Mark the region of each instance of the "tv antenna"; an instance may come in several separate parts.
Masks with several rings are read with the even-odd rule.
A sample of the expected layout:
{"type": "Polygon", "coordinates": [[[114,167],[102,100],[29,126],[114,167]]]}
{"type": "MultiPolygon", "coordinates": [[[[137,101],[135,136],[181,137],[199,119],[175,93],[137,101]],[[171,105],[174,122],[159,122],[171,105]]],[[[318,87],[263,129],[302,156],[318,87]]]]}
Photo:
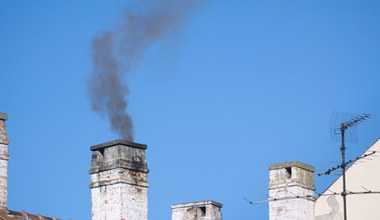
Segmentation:
{"type": "Polygon", "coordinates": [[[372,115],[364,113],[356,116],[347,113],[333,112],[332,115],[330,125],[333,140],[337,141],[341,140],[341,145],[340,149],[341,153],[341,162],[337,165],[329,169],[323,173],[319,173],[318,176],[327,175],[332,175],[332,172],[336,170],[341,169],[342,173],[343,184],[343,188],[342,192],[334,192],[327,190],[331,193],[317,193],[313,195],[299,196],[296,195],[292,196],[278,198],[274,198],[270,197],[269,199],[261,201],[251,201],[245,198],[242,199],[246,200],[249,204],[257,205],[256,204],[266,203],[274,201],[286,200],[302,198],[307,199],[316,199],[323,196],[333,196],[340,195],[343,197],[344,215],[344,220],[347,220],[347,205],[346,196],[349,195],[376,194],[380,194],[380,191],[374,191],[361,186],[365,190],[354,192],[346,189],[346,167],[351,164],[359,160],[370,156],[376,153],[379,153],[379,151],[372,151],[364,154],[351,160],[346,161],[346,149],[345,142],[357,142],[356,127],[358,124],[372,117],[372,115]],[[348,132],[348,140],[346,140],[347,136],[348,132]],[[338,136],[341,138],[336,138],[338,136]]]}
{"type": "MultiPolygon", "coordinates": [[[[355,128],[357,127],[355,126],[371,117],[371,116],[372,115],[363,113],[363,114],[354,117],[350,120],[345,122],[340,123],[340,127],[336,128],[336,126],[333,131],[334,134],[340,134],[341,144],[340,150],[341,152],[341,164],[327,170],[326,172],[318,174],[318,176],[325,175],[330,175],[332,171],[334,171],[341,168],[342,176],[343,191],[340,193],[343,199],[343,208],[344,220],[347,220],[347,203],[346,198],[349,193],[347,190],[346,185],[346,166],[356,161],[374,154],[377,152],[372,152],[364,155],[353,160],[346,161],[345,153],[346,149],[345,142],[345,137],[346,131],[350,128],[355,128]]],[[[334,113],[331,115],[334,116],[334,113]]]]}

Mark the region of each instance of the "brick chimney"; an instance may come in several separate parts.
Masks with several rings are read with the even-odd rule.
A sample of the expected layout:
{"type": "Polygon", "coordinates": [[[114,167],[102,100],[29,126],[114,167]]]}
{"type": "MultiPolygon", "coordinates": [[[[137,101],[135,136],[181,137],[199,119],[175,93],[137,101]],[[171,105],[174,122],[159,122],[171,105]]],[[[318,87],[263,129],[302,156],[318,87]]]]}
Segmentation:
{"type": "Polygon", "coordinates": [[[172,220],[222,220],[222,214],[221,212],[222,204],[218,203],[214,201],[209,200],[207,201],[202,201],[198,202],[186,203],[172,205],[172,220]]]}
{"type": "Polygon", "coordinates": [[[314,167],[297,161],[281,163],[269,165],[269,196],[268,200],[278,199],[279,200],[269,202],[269,220],[287,220],[291,219],[298,220],[314,220],[314,199],[313,197],[315,188],[314,183],[314,167]]]}
{"type": "Polygon", "coordinates": [[[90,184],[92,200],[92,220],[148,220],[148,207],[147,194],[148,189],[147,176],[148,171],[145,152],[148,146],[123,140],[115,140],[97,145],[91,147],[92,155],[92,161],[91,168],[89,172],[91,176],[91,184],[90,184]]]}
{"type": "Polygon", "coordinates": [[[7,185],[8,173],[8,161],[10,158],[8,154],[8,149],[9,141],[7,135],[7,131],[5,122],[8,118],[8,115],[4,113],[0,113],[0,209],[3,210],[7,209],[8,202],[7,197],[8,199],[8,189],[7,185]]]}

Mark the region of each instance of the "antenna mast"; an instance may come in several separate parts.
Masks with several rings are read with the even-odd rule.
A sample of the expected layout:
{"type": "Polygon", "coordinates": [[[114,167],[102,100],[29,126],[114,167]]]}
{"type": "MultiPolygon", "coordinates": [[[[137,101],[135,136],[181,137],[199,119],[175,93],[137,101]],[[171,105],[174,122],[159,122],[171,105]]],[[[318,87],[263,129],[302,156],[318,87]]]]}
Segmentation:
{"type": "Polygon", "coordinates": [[[375,191],[369,190],[363,187],[362,188],[366,190],[362,192],[354,192],[347,190],[346,183],[346,167],[350,164],[355,162],[359,160],[373,155],[379,151],[373,151],[362,155],[351,160],[346,161],[346,157],[345,152],[346,151],[345,140],[346,136],[345,135],[347,130],[354,127],[360,123],[373,116],[371,114],[362,114],[357,116],[348,121],[338,124],[339,127],[332,130],[334,134],[340,134],[336,131],[340,130],[341,148],[340,146],[341,156],[341,163],[329,169],[323,173],[319,173],[318,176],[326,175],[330,175],[335,170],[341,169],[342,173],[342,180],[343,188],[342,192],[334,192],[327,194],[323,193],[321,194],[301,196],[291,196],[280,198],[270,198],[266,200],[253,202],[248,200],[244,198],[250,204],[257,204],[275,201],[284,200],[303,198],[304,199],[309,199],[311,198],[316,199],[319,197],[324,196],[341,195],[343,199],[343,210],[344,220],[347,220],[347,203],[346,199],[347,195],[370,194],[380,194],[380,191],[375,191]]]}
{"type": "MultiPolygon", "coordinates": [[[[342,198],[343,198],[343,202],[344,220],[347,220],[347,203],[346,199],[348,192],[347,194],[346,181],[346,166],[352,161],[346,162],[345,157],[345,149],[346,151],[345,142],[345,132],[348,128],[353,127],[367,119],[371,117],[371,115],[369,114],[363,114],[355,117],[351,119],[352,120],[340,124],[340,128],[339,129],[341,133],[341,145],[340,149],[341,153],[341,162],[340,167],[342,171],[343,192],[342,190],[341,194],[342,198]]],[[[326,174],[324,175],[329,175],[333,169],[329,169],[329,170],[322,174],[317,174],[320,176],[326,174]]],[[[362,158],[357,158],[360,159],[362,158]]]]}

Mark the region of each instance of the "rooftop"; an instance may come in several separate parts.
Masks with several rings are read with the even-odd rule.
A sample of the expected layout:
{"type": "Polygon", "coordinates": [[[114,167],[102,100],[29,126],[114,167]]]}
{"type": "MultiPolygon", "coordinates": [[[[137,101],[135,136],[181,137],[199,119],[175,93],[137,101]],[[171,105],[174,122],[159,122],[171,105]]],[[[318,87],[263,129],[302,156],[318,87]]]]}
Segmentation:
{"type": "Polygon", "coordinates": [[[24,211],[19,212],[15,211],[7,210],[0,210],[0,220],[61,220],[57,218],[53,218],[40,215],[40,214],[37,215],[28,213],[24,211]]]}

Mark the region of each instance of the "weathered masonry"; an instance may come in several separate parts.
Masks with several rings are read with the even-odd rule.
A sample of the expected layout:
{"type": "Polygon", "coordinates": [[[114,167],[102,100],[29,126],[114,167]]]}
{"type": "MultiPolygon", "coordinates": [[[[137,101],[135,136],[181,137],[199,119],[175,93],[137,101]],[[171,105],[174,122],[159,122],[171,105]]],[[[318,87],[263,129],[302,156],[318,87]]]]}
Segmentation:
{"type": "Polygon", "coordinates": [[[147,196],[148,190],[147,175],[148,171],[145,153],[146,145],[131,142],[123,140],[115,140],[90,147],[93,152],[92,157],[92,164],[89,172],[91,176],[91,184],[90,184],[92,199],[92,220],[148,220],[148,203],[147,196]]]}
{"type": "Polygon", "coordinates": [[[8,205],[8,187],[7,183],[8,177],[8,161],[10,158],[8,154],[8,147],[9,143],[5,121],[8,119],[8,115],[4,113],[0,113],[0,209],[5,210],[3,209],[7,209],[8,205]]]}
{"type": "Polygon", "coordinates": [[[8,147],[10,142],[8,139],[6,124],[6,120],[8,120],[8,114],[0,112],[0,220],[38,220],[59,220],[56,218],[52,218],[43,216],[39,214],[37,215],[31,214],[24,211],[19,212],[10,210],[8,208],[8,162],[10,158],[8,151],[8,147]]]}
{"type": "Polygon", "coordinates": [[[314,220],[314,204],[315,202],[313,197],[315,189],[314,184],[314,177],[313,173],[315,169],[311,166],[297,161],[281,163],[270,165],[269,170],[269,202],[269,220],[314,220]]]}
{"type": "MultiPolygon", "coordinates": [[[[148,188],[147,175],[148,171],[145,152],[148,146],[123,140],[115,140],[97,145],[91,147],[92,155],[91,168],[89,172],[91,176],[91,184],[90,184],[92,199],[92,220],[148,220],[148,188]]],[[[222,220],[222,216],[221,212],[222,204],[210,200],[208,201],[178,204],[172,206],[172,220],[222,220]]]]}
{"type": "Polygon", "coordinates": [[[172,220],[222,220],[222,214],[221,212],[222,204],[218,203],[214,201],[209,200],[207,201],[195,202],[189,203],[185,203],[172,205],[172,220]]]}
{"type": "MultiPolygon", "coordinates": [[[[91,170],[90,168],[91,182],[90,186],[92,197],[92,220],[148,220],[148,192],[147,173],[149,172],[145,155],[146,145],[131,142],[123,140],[116,140],[91,147],[92,153],[91,170]]],[[[337,220],[343,218],[343,208],[341,195],[342,185],[342,175],[315,200],[314,188],[314,167],[303,163],[294,161],[285,163],[278,163],[269,166],[269,220],[337,220]]],[[[380,158],[378,154],[380,150],[380,138],[366,150],[362,155],[377,153],[367,160],[355,161],[346,171],[347,187],[350,191],[347,200],[348,219],[380,219],[380,212],[377,208],[379,202],[380,176],[378,170],[380,166],[380,158]]],[[[56,218],[48,217],[37,214],[31,214],[24,211],[11,211],[8,206],[8,162],[10,158],[8,151],[10,143],[6,126],[8,115],[0,112],[0,220],[59,220],[56,218]]],[[[184,203],[172,205],[172,220],[222,220],[222,204],[208,200],[199,202],[184,203]]]]}
{"type": "MultiPolygon", "coordinates": [[[[149,185],[147,179],[148,170],[145,152],[148,146],[123,140],[116,140],[97,145],[91,147],[92,155],[90,174],[92,179],[90,185],[92,200],[92,220],[148,220],[148,189],[149,185]]],[[[58,220],[60,219],[37,215],[28,213],[24,211],[13,211],[8,209],[8,180],[8,162],[9,158],[8,151],[9,142],[5,123],[9,115],[0,112],[0,220],[58,220]]],[[[210,200],[201,202],[177,204],[172,206],[173,212],[172,220],[222,220],[222,216],[221,212],[222,204],[210,200]]]]}

